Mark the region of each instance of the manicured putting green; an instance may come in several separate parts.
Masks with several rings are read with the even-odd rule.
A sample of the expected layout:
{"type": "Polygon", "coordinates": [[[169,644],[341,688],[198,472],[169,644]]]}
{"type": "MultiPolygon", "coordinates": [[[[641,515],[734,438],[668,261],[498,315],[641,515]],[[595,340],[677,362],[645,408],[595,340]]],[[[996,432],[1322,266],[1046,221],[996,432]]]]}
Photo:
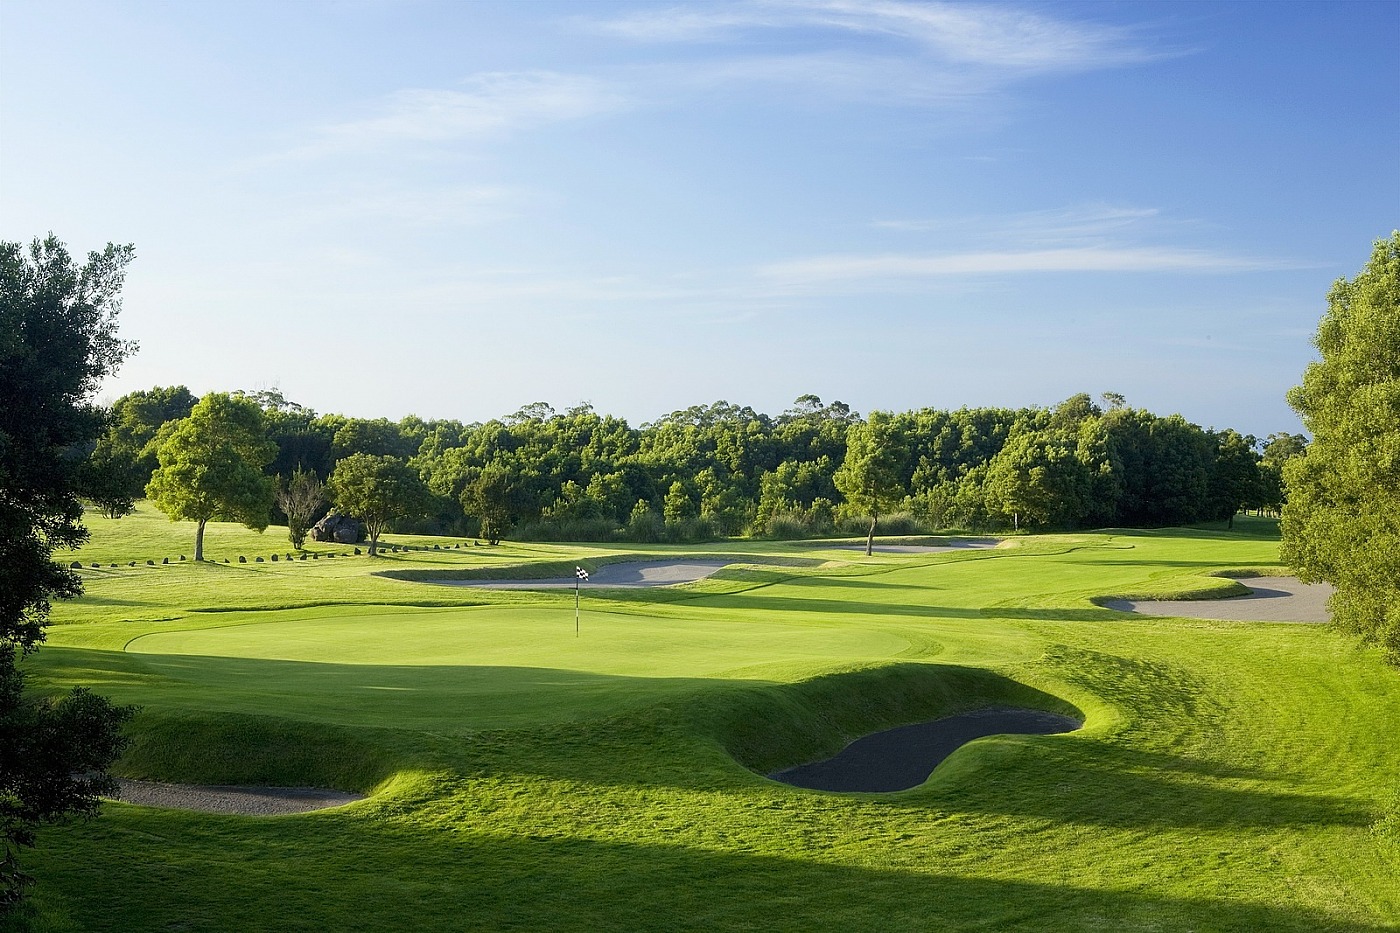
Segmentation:
{"type": "Polygon", "coordinates": [[[629,613],[587,613],[576,637],[573,608],[552,609],[479,607],[418,609],[342,607],[240,615],[221,627],[151,633],[132,640],[126,650],[142,654],[202,656],[340,664],[438,666],[529,666],[628,676],[719,676],[736,668],[752,666],[758,657],[776,663],[816,659],[829,661],[888,657],[909,647],[907,640],[889,632],[853,627],[817,627],[780,622],[661,618],[629,613]]]}
{"type": "MultiPolygon", "coordinates": [[[[672,695],[715,689],[729,683],[788,679],[854,661],[887,659],[910,647],[899,634],[862,627],[734,620],[716,615],[682,620],[629,613],[585,612],[581,634],[575,637],[572,606],[552,608],[486,607],[417,609],[374,607],[338,607],[221,615],[217,626],[152,632],[131,639],[124,652],[104,652],[107,677],[88,680],[118,700],[222,711],[247,712],[334,723],[460,732],[602,716],[672,695]]],[[[64,661],[66,649],[54,647],[49,658],[64,661]]],[[[90,675],[96,656],[89,651],[84,658],[90,675]]]]}

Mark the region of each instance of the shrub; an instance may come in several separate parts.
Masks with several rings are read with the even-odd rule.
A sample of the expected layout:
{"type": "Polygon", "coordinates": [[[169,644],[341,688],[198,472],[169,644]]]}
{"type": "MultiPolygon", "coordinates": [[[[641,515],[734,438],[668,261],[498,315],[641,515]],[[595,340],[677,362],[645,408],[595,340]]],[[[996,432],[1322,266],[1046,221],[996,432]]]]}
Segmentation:
{"type": "Polygon", "coordinates": [[[781,512],[771,516],[767,523],[765,537],[777,540],[790,540],[804,538],[810,536],[810,528],[806,518],[803,514],[796,512],[781,512]]]}

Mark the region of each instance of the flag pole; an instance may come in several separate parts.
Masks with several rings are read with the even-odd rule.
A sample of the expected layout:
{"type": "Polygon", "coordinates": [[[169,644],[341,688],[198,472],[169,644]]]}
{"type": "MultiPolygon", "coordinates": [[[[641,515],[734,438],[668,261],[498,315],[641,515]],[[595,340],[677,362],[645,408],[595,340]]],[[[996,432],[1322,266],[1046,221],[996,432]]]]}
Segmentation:
{"type": "Polygon", "coordinates": [[[580,566],[576,566],[575,579],[576,597],[575,606],[576,628],[576,637],[579,637],[579,595],[581,582],[589,578],[588,572],[580,566]]]}

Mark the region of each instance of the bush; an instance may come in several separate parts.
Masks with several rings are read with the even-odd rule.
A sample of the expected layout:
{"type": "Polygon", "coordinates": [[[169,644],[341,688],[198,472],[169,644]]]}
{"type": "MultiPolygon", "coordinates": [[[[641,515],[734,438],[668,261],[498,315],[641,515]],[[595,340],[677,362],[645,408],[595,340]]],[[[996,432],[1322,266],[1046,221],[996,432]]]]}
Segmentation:
{"type": "Polygon", "coordinates": [[[713,523],[705,518],[690,517],[677,521],[665,523],[665,532],[667,540],[672,542],[681,543],[712,541],[720,537],[713,523]]]}
{"type": "MultiPolygon", "coordinates": [[[[879,518],[876,529],[876,536],[914,536],[928,533],[926,527],[910,512],[897,512],[879,518]]],[[[837,519],[836,530],[842,535],[863,537],[869,532],[870,516],[846,511],[837,519]]]]}
{"type": "Polygon", "coordinates": [[[524,523],[516,528],[509,536],[514,540],[553,542],[588,541],[605,542],[614,540],[619,530],[617,523],[610,518],[550,518],[524,523]]]}
{"type": "Polygon", "coordinates": [[[792,512],[785,512],[772,515],[768,520],[764,536],[776,540],[790,540],[810,537],[811,529],[805,516],[800,513],[792,512]]]}

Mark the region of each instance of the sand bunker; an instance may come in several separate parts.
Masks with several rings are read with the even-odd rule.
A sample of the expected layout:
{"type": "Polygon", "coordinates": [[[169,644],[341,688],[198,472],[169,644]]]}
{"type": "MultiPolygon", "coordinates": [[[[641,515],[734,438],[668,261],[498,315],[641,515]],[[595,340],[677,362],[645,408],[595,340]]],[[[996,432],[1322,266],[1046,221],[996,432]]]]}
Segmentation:
{"type": "Polygon", "coordinates": [[[938,764],[963,745],[977,738],[1007,734],[1056,734],[1078,730],[1083,723],[1070,717],[1039,710],[1002,707],[994,707],[879,732],[857,739],[832,758],[796,767],[769,775],[772,779],[797,787],[838,792],[891,792],[909,789],[924,783],[938,764]]]}
{"type": "Polygon", "coordinates": [[[239,815],[264,816],[299,813],[335,807],[365,799],[362,795],[317,788],[296,787],[216,786],[190,785],[119,779],[120,801],[147,806],[239,815]]]}
{"type": "Polygon", "coordinates": [[[1324,623],[1331,621],[1326,602],[1335,590],[1330,584],[1304,584],[1291,577],[1255,577],[1238,580],[1252,591],[1247,595],[1211,600],[1108,600],[1101,603],[1104,607],[1120,611],[1160,616],[1170,616],[1233,621],[1271,621],[1301,623],[1324,623]]]}
{"type": "MultiPolygon", "coordinates": [[[[584,586],[633,587],[653,587],[692,582],[708,577],[723,567],[739,562],[750,563],[750,558],[740,560],[688,559],[622,562],[604,565],[593,571],[584,586]]],[[[574,587],[576,582],[574,574],[570,573],[567,577],[526,580],[480,580],[434,581],[448,585],[493,588],[515,588],[530,589],[574,587]]]]}
{"type": "MultiPolygon", "coordinates": [[[[963,539],[943,545],[903,545],[874,543],[873,551],[881,553],[917,553],[922,554],[947,552],[958,550],[996,548],[1000,543],[999,539],[963,539]]],[[[863,553],[866,549],[864,544],[843,544],[834,546],[830,549],[859,551],[863,553]]]]}

